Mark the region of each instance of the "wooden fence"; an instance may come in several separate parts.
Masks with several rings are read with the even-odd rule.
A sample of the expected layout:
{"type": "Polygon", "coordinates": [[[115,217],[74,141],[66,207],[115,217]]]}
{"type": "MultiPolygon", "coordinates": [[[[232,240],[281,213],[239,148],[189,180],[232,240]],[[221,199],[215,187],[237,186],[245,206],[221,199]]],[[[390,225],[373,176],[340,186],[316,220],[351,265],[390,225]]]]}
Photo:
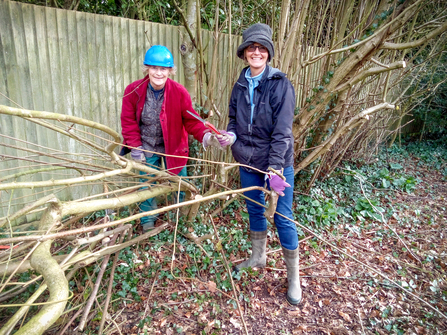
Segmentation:
{"type": "MultiPolygon", "coordinates": [[[[189,39],[184,28],[174,26],[32,5],[5,0],[0,0],[0,105],[72,115],[103,124],[120,133],[120,117],[122,95],[127,84],[142,77],[141,67],[146,50],[152,45],[161,44],[166,46],[172,51],[178,71],[173,79],[183,84],[184,74],[180,51],[183,38],[189,39]]],[[[17,117],[0,115],[0,182],[23,181],[35,181],[76,177],[80,174],[74,169],[58,169],[60,162],[56,158],[80,160],[90,156],[92,167],[99,158],[97,152],[86,150],[82,143],[69,138],[60,133],[66,125],[56,121],[40,124],[17,117]],[[23,170],[30,171],[40,172],[17,178],[16,173],[23,170]]],[[[215,106],[226,116],[228,108],[229,95],[244,63],[235,56],[237,47],[241,42],[241,37],[219,34],[217,42],[211,32],[202,29],[201,36],[207,73],[217,70],[216,82],[212,83],[215,106]],[[217,43],[217,55],[213,52],[217,43]]],[[[103,185],[90,183],[86,185],[37,190],[16,189],[13,194],[0,191],[0,217],[11,213],[34,201],[43,194],[56,193],[61,200],[76,199],[100,192],[103,185]]],[[[296,86],[297,103],[298,107],[308,92],[303,92],[303,87],[312,87],[321,78],[320,61],[302,71],[303,82],[296,86]]],[[[82,132],[93,141],[103,145],[109,140],[103,133],[78,126],[77,131],[82,132]]],[[[307,46],[309,55],[320,53],[321,49],[307,46]]],[[[217,126],[224,127],[225,117],[217,126]]]]}
{"type": "MultiPolygon", "coordinates": [[[[31,5],[4,0],[0,0],[0,105],[72,115],[98,122],[120,132],[120,115],[122,95],[126,86],[133,81],[142,78],[141,67],[146,50],[152,45],[161,44],[167,46],[172,52],[178,70],[174,80],[183,83],[184,74],[181,59],[180,48],[182,36],[188,38],[183,27],[178,27],[128,19],[31,5]]],[[[19,146],[38,151],[49,151],[56,155],[64,152],[79,153],[85,149],[81,145],[54,131],[16,117],[0,115],[0,180],[25,166],[29,169],[43,166],[39,162],[52,163],[54,159],[22,151],[19,146]],[[26,156],[27,161],[14,159],[26,156]]],[[[216,84],[221,109],[225,109],[228,102],[228,95],[231,88],[227,84],[229,74],[227,58],[234,55],[241,37],[233,37],[231,47],[229,36],[222,33],[219,37],[218,56],[213,59],[214,39],[211,32],[203,31],[202,37],[209,74],[211,66],[217,67],[219,75],[216,84]]],[[[13,204],[9,202],[11,194],[0,191],[0,217],[35,200],[30,190],[15,190],[13,204]]],[[[95,185],[82,190],[74,187],[61,190],[53,189],[63,199],[76,198],[94,192],[95,185]]],[[[50,171],[31,177],[27,180],[41,180],[45,178],[60,178],[57,172],[50,171]]],[[[239,69],[244,65],[238,60],[239,69]]]]}

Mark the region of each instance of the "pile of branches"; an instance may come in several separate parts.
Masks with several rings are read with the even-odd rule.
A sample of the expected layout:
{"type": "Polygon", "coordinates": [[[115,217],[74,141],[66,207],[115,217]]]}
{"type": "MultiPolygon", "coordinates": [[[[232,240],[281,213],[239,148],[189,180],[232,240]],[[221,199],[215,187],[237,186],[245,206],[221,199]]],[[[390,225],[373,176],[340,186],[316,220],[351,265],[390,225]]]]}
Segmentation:
{"type": "MultiPolygon", "coordinates": [[[[2,203],[3,208],[13,209],[13,213],[0,218],[1,237],[0,266],[0,275],[3,279],[0,286],[0,302],[13,301],[32,285],[39,283],[39,288],[23,303],[2,305],[2,307],[21,307],[0,329],[0,334],[9,334],[19,326],[16,334],[41,334],[58,320],[71,297],[68,283],[79,270],[100,260],[101,264],[94,288],[85,306],[79,306],[78,311],[67,324],[65,329],[83,313],[77,329],[83,330],[92,313],[90,313],[111,256],[115,254],[110,280],[112,282],[119,251],[157,234],[167,228],[167,222],[143,234],[132,236],[132,223],[145,216],[183,209],[182,211],[190,222],[195,217],[200,204],[218,198],[227,200],[245,190],[222,190],[217,186],[211,187],[203,197],[194,185],[179,177],[118,155],[115,150],[120,144],[120,135],[104,125],[72,116],[0,106],[0,113],[45,127],[84,145],[90,152],[78,154],[58,151],[54,148],[45,147],[16,138],[10,138],[23,144],[19,147],[5,143],[6,147],[18,150],[19,156],[3,155],[4,165],[9,161],[33,162],[16,173],[6,175],[7,169],[2,169],[5,176],[1,180],[0,189],[8,200],[2,203]],[[154,210],[114,219],[122,208],[136,208],[138,203],[149,198],[166,196],[172,192],[185,192],[187,201],[164,206],[154,210]],[[91,187],[95,194],[73,200],[76,188],[87,189],[91,187]],[[38,275],[25,283],[17,280],[18,275],[33,269],[38,275]],[[101,220],[79,224],[82,220],[103,210],[106,214],[101,220]],[[26,318],[31,306],[42,306],[38,312],[24,324],[19,323],[26,318]],[[57,170],[64,176],[59,179],[45,179],[45,172],[57,170]],[[62,190],[71,191],[71,201],[55,195],[64,195],[62,190]],[[49,294],[43,303],[35,303],[48,288],[49,294]],[[55,244],[63,246],[57,250],[53,249],[55,244]],[[140,184],[140,178],[146,178],[146,182],[140,184]],[[140,170],[148,175],[140,175],[140,170]],[[99,142],[106,143],[102,147],[99,142]]],[[[101,326],[101,333],[105,322],[112,322],[107,313],[112,287],[110,283],[107,298],[104,302],[101,326]]],[[[221,174],[215,177],[215,182],[225,183],[225,175],[233,166],[220,168],[221,174]]],[[[197,237],[192,233],[189,237],[198,243],[197,237]]]]}

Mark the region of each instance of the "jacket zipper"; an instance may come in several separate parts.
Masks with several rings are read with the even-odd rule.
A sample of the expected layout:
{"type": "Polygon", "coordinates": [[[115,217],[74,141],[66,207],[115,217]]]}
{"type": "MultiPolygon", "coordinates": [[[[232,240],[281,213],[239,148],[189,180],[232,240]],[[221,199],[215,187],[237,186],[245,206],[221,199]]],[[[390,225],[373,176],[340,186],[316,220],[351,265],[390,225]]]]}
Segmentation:
{"type": "MultiPolygon", "coordinates": [[[[244,96],[246,99],[246,104],[247,102],[250,109],[250,112],[248,126],[248,134],[251,135],[252,135],[252,119],[253,115],[251,109],[251,105],[250,101],[249,92],[248,93],[248,102],[247,100],[247,96],[244,91],[244,96]]],[[[242,84],[239,82],[237,82],[237,84],[244,88],[247,92],[248,88],[247,86],[242,84]]]]}

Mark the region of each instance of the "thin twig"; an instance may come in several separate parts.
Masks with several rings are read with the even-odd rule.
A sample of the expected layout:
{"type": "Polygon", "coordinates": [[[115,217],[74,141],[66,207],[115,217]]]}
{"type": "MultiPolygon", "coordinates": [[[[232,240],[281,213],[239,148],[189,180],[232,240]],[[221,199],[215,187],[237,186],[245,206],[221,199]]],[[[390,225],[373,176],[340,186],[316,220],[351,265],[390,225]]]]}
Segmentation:
{"type": "Polygon", "coordinates": [[[218,232],[215,225],[212,217],[210,215],[210,220],[213,226],[216,238],[217,239],[216,250],[219,251],[224,262],[225,266],[226,269],[231,282],[234,294],[234,299],[237,303],[242,323],[244,327],[245,333],[248,335],[248,330],[244,319],[242,310],[240,305],[239,302],[237,291],[233,281],[232,274],[225,256],[219,237],[218,232]]]}
{"type": "Polygon", "coordinates": [[[63,335],[65,332],[73,322],[81,313],[83,310],[81,307],[73,316],[61,331],[58,335],[63,335]]]}
{"type": "MultiPolygon", "coordinates": [[[[114,256],[113,263],[110,276],[109,281],[106,299],[104,304],[103,313],[100,324],[100,326],[98,334],[102,334],[103,332],[106,315],[109,313],[107,312],[112,293],[113,284],[115,271],[119,257],[119,252],[116,252],[114,256]]],[[[120,238],[119,244],[121,244],[126,236],[123,233],[120,238]]]]}
{"type": "Polygon", "coordinates": [[[113,318],[108,314],[107,313],[107,317],[106,317],[108,321],[111,321],[115,326],[120,335],[122,335],[121,331],[120,330],[119,326],[113,318]]]}
{"type": "Polygon", "coordinates": [[[153,290],[154,287],[157,279],[158,269],[154,276],[154,279],[152,284],[151,289],[148,296],[146,300],[146,304],[144,313],[142,319],[143,321],[146,317],[149,309],[150,296],[151,297],[153,290]]]}
{"type": "MultiPolygon", "coordinates": [[[[110,258],[110,254],[104,258],[94,286],[93,290],[87,303],[82,317],[79,324],[78,329],[82,332],[84,328],[86,323],[86,320],[89,314],[91,308],[94,302],[102,280],[102,278],[104,274],[108,264],[108,262],[110,258]]],[[[119,233],[114,233],[116,234],[112,237],[110,245],[112,245],[115,243],[119,233]]]]}
{"type": "Polygon", "coordinates": [[[363,325],[362,319],[360,314],[360,310],[358,310],[358,314],[360,322],[362,329],[362,333],[365,334],[365,331],[363,325]]]}

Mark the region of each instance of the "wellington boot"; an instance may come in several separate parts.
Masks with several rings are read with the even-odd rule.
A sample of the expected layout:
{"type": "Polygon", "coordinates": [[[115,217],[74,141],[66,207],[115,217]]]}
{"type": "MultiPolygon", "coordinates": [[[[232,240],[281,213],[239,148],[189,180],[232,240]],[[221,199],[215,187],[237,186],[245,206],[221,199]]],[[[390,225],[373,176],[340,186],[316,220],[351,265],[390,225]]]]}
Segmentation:
{"type": "Polygon", "coordinates": [[[143,233],[145,233],[154,228],[155,227],[155,223],[154,221],[150,221],[150,222],[145,223],[141,225],[142,227],[143,233]]]}
{"type": "Polygon", "coordinates": [[[266,263],[266,250],[267,230],[260,232],[250,231],[250,236],[252,243],[252,254],[250,258],[239,264],[234,267],[234,271],[238,272],[241,268],[260,268],[265,267],[266,263]]]}
{"type": "Polygon", "coordinates": [[[289,250],[283,247],[282,246],[283,253],[287,268],[288,289],[286,297],[288,302],[292,305],[296,305],[300,303],[302,298],[302,292],[300,284],[299,273],[299,250],[298,246],[295,250],[289,250]]]}

